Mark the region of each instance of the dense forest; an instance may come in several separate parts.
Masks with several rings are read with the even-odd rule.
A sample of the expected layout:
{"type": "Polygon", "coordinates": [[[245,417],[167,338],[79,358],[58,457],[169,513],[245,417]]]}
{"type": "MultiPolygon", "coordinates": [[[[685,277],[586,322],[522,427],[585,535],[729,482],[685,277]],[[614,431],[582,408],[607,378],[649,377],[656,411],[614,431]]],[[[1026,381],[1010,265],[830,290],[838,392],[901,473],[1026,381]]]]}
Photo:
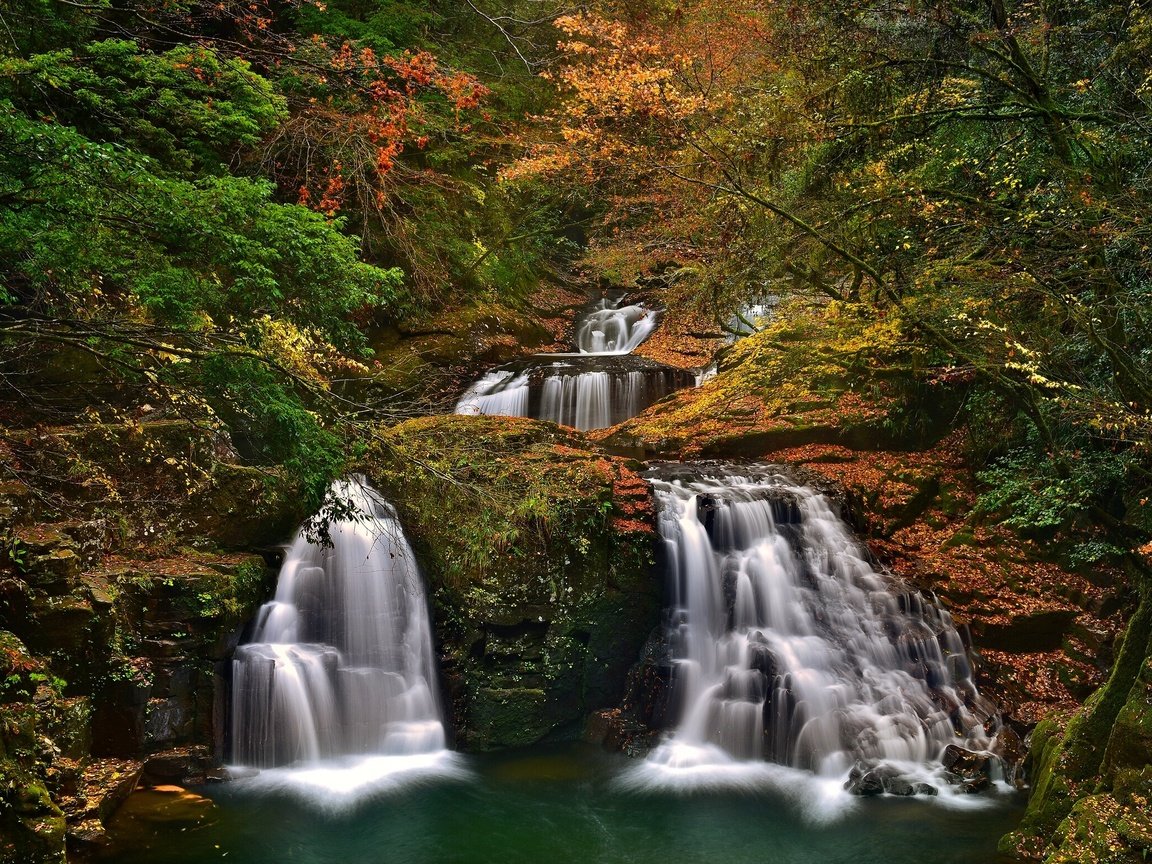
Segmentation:
{"type": "Polygon", "coordinates": [[[362,472],[392,500],[429,578],[437,651],[460,750],[496,750],[570,736],[596,711],[653,725],[637,689],[660,603],[648,571],[654,520],[641,461],[717,459],[791,465],[840,501],[878,566],[941,600],[970,631],[976,679],[1004,717],[997,753],[1028,804],[994,832],[1005,860],[1143,862],[1152,846],[1152,710],[1152,7],[1122,0],[799,0],[565,3],[551,0],[0,0],[0,858],[19,862],[97,855],[123,786],[183,785],[218,768],[221,723],[210,694],[179,732],[156,733],[157,703],[193,697],[158,688],[174,656],[191,657],[205,693],[273,583],[274,548],[303,520],[313,541],[357,509],[333,481],[362,472]],[[617,290],[660,312],[656,333],[635,351],[677,391],[621,422],[553,424],[451,414],[467,384],[495,365],[568,350],[574,309],[617,290]],[[540,655],[527,648],[533,617],[564,637],[540,655]],[[164,774],[154,754],[181,749],[183,763],[164,774]],[[589,620],[616,634],[606,648],[589,620]]]}

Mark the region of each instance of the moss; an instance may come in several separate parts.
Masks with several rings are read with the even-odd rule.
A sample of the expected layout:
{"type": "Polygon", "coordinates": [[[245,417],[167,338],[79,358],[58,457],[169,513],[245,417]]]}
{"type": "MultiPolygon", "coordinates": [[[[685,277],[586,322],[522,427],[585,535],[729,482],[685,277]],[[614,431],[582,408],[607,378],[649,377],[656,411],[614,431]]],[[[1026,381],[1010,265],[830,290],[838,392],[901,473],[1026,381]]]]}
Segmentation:
{"type": "Polygon", "coordinates": [[[1152,827],[1144,799],[1143,806],[1125,805],[1109,794],[1089,795],[1077,801],[1067,818],[1060,823],[1052,838],[1051,851],[1045,858],[1046,864],[1134,864],[1145,861],[1152,827]]]}
{"type": "Polygon", "coordinates": [[[0,662],[4,665],[8,683],[0,700],[0,861],[26,864],[64,861],[65,820],[48,787],[59,748],[83,749],[87,715],[81,700],[63,700],[58,684],[46,675],[47,667],[29,655],[21,642],[10,633],[0,631],[0,662]],[[13,685],[12,677],[20,680],[13,685]]]}
{"type": "Polygon", "coordinates": [[[1001,840],[1001,850],[1050,862],[1127,861],[1129,843],[1119,841],[1113,823],[1118,813],[1145,809],[1150,790],[1146,788],[1146,767],[1152,755],[1152,707],[1149,703],[1152,681],[1150,638],[1152,634],[1152,603],[1145,599],[1131,619],[1108,680],[1061,729],[1053,719],[1040,724],[1032,737],[1033,788],[1028,807],[1019,829],[1001,840]]]}
{"type": "Polygon", "coordinates": [[[420,553],[430,584],[446,678],[461,747],[484,749],[567,734],[579,728],[587,712],[613,704],[622,694],[627,671],[659,614],[660,581],[652,572],[652,508],[648,487],[626,463],[590,449],[578,435],[550,424],[517,418],[444,416],[414,420],[384,432],[360,467],[395,504],[420,553]],[[536,703],[535,690],[547,697],[537,710],[536,703]],[[522,731],[507,724],[527,722],[522,731]]]}
{"type": "Polygon", "coordinates": [[[811,444],[842,444],[868,450],[934,435],[947,409],[939,391],[928,396],[919,371],[924,359],[903,344],[899,319],[878,319],[852,306],[832,304],[817,310],[795,306],[782,309],[776,321],[761,332],[736,342],[723,358],[717,376],[700,387],[678,393],[604,435],[604,442],[615,448],[644,454],[701,457],[753,457],[775,450],[811,444]]]}
{"type": "Polygon", "coordinates": [[[1152,657],[1146,657],[1122,707],[1118,713],[1111,729],[1104,757],[1104,773],[1113,775],[1129,768],[1146,764],[1152,754],[1152,657]]]}
{"type": "Polygon", "coordinates": [[[486,749],[521,746],[527,745],[539,740],[547,729],[545,725],[545,713],[548,702],[548,695],[543,689],[523,688],[478,688],[474,698],[470,721],[472,737],[484,742],[486,749]]]}

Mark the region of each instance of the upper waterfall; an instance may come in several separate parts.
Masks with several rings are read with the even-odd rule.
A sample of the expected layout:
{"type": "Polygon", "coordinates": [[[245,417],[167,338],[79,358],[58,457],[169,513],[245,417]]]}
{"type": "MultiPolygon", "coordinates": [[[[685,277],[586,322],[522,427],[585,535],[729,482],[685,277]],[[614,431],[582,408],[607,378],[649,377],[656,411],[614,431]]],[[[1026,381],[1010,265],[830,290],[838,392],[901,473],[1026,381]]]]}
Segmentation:
{"type": "Polygon", "coordinates": [[[640,304],[623,305],[623,294],[603,297],[591,303],[576,319],[574,331],[578,353],[542,354],[490,370],[462,394],[455,408],[457,414],[523,416],[555,422],[585,430],[605,428],[624,422],[676,390],[694,384],[695,376],[687,371],[630,354],[651,335],[659,321],[659,313],[640,304]]]}
{"type": "Polygon", "coordinates": [[[575,341],[580,352],[586,354],[624,354],[632,352],[650,336],[658,323],[658,314],[641,304],[622,305],[623,298],[606,296],[597,301],[578,318],[575,329],[575,341]]]}

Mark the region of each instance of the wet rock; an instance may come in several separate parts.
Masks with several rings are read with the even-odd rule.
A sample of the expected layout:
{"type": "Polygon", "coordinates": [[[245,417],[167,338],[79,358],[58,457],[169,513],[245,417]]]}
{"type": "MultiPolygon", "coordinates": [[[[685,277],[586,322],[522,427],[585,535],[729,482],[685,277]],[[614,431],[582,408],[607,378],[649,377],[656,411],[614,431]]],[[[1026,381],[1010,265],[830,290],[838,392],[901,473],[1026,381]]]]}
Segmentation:
{"type": "Polygon", "coordinates": [[[864,774],[850,790],[853,794],[861,796],[870,796],[883,794],[885,790],[883,778],[875,772],[871,771],[864,774]]]}
{"type": "Polygon", "coordinates": [[[888,779],[884,783],[884,791],[889,794],[902,797],[911,796],[917,794],[915,787],[905,779],[900,777],[888,779]]]}
{"type": "Polygon", "coordinates": [[[171,786],[198,785],[208,779],[209,774],[218,768],[219,762],[215,760],[207,746],[199,745],[182,748],[175,748],[151,755],[144,764],[141,775],[141,783],[148,786],[171,786]]]}
{"type": "Polygon", "coordinates": [[[960,792],[967,794],[976,794],[984,792],[990,787],[991,782],[987,776],[980,776],[973,778],[964,780],[957,787],[960,792]]]}
{"type": "Polygon", "coordinates": [[[899,778],[899,771],[891,766],[884,765],[870,766],[859,763],[853,767],[843,788],[851,794],[863,797],[869,797],[884,794],[891,783],[899,778]]]}
{"type": "Polygon", "coordinates": [[[981,753],[965,749],[955,745],[949,745],[945,750],[941,760],[944,767],[949,771],[966,779],[982,776],[986,779],[990,778],[992,757],[987,753],[981,753]]]}

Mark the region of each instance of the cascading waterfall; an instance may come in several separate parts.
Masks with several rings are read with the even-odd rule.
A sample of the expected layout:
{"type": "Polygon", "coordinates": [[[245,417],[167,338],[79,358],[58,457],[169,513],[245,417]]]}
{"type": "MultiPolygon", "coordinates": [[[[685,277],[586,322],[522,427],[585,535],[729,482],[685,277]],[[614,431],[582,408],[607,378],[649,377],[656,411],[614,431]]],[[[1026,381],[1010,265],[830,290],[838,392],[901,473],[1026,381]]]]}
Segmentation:
{"type": "Polygon", "coordinates": [[[540,355],[489,371],[463,394],[455,408],[457,414],[523,416],[550,421],[584,430],[611,427],[640,413],[650,405],[678,389],[695,384],[694,374],[630,354],[652,333],[658,322],[658,313],[638,304],[620,306],[623,299],[606,297],[592,304],[577,320],[575,330],[578,353],[540,355]]]}
{"type": "Polygon", "coordinates": [[[462,396],[456,407],[457,414],[527,416],[585,430],[610,427],[638,414],[650,405],[678,389],[693,383],[693,374],[634,357],[596,358],[577,356],[561,359],[553,355],[530,362],[528,366],[499,369],[488,373],[462,396]]]}
{"type": "Polygon", "coordinates": [[[929,777],[949,743],[984,751],[999,721],[993,706],[977,692],[965,648],[947,612],[877,572],[825,497],[766,468],[721,470],[709,476],[684,476],[684,469],[666,465],[652,477],[674,600],[668,632],[676,664],[674,692],[682,717],[673,734],[650,754],[647,770],[672,774],[749,761],[767,761],[842,781],[853,766],[894,765],[913,780],[929,777]]]}
{"type": "Polygon", "coordinates": [[[582,354],[624,354],[632,352],[650,336],[658,322],[658,315],[641,304],[620,305],[622,298],[605,297],[597,301],[576,323],[576,345],[582,354]]]}
{"type": "Polygon", "coordinates": [[[289,766],[301,777],[338,790],[357,787],[396,767],[387,757],[423,757],[444,755],[446,736],[438,698],[429,614],[419,568],[391,507],[360,479],[335,484],[334,496],[353,505],[356,514],[330,526],[331,546],[321,546],[300,533],[286,554],[274,599],[259,610],[250,641],[237,647],[233,663],[231,743],[233,763],[261,769],[289,766]],[[324,773],[317,768],[353,766],[352,773],[324,773]]]}

